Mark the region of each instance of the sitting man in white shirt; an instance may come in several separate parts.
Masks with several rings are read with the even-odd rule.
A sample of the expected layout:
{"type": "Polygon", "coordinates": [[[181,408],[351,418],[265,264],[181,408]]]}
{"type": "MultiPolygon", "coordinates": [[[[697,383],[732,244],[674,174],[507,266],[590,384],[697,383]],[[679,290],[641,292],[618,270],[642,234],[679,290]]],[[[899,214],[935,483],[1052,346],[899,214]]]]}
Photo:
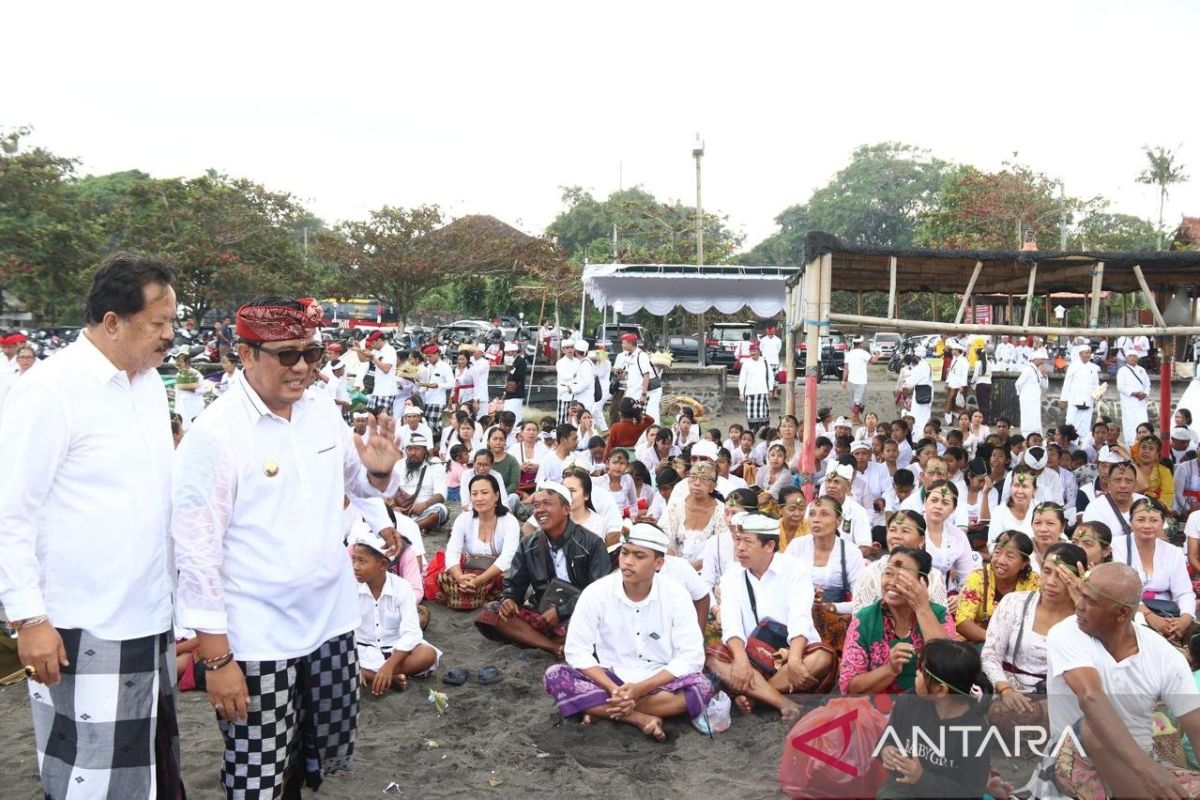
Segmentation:
{"type": "Polygon", "coordinates": [[[442,651],[424,642],[415,598],[411,585],[401,577],[389,571],[390,560],[384,539],[368,532],[362,532],[352,542],[351,564],[358,587],[360,622],[354,634],[362,685],[378,697],[390,688],[400,692],[407,688],[408,677],[425,675],[437,668],[442,651]]]}
{"type": "Polygon", "coordinates": [[[428,442],[433,442],[433,436],[432,431],[424,421],[424,411],[418,406],[410,401],[404,405],[401,415],[401,423],[397,426],[396,433],[397,444],[402,448],[407,448],[412,434],[419,432],[423,434],[428,442]]]}
{"type": "Polygon", "coordinates": [[[1101,563],[1080,580],[1075,579],[1079,592],[1075,614],[1054,626],[1047,635],[1049,715],[1052,742],[1062,741],[1058,764],[1059,788],[1070,797],[1195,797],[1200,791],[1200,772],[1163,764],[1152,756],[1155,708],[1164,702],[1191,741],[1200,741],[1200,698],[1187,661],[1167,640],[1134,619],[1142,595],[1142,583],[1135,569],[1123,564],[1101,563]],[[1074,739],[1062,735],[1068,726],[1075,734],[1074,739]],[[1076,739],[1087,756],[1076,750],[1076,739]]]}
{"type": "Polygon", "coordinates": [[[837,663],[834,651],[822,643],[812,620],[814,589],[807,568],[799,561],[778,553],[780,530],[779,519],[752,512],[741,520],[741,529],[734,538],[734,555],[739,565],[727,571],[720,581],[721,599],[720,616],[722,645],[710,648],[707,666],[733,695],[740,710],[748,713],[756,700],[777,709],[788,726],[800,718],[800,707],[786,695],[797,692],[826,693],[833,684],[837,663]],[[763,621],[784,625],[781,645],[760,638],[770,635],[763,621]],[[777,668],[766,664],[772,646],[783,663],[777,668]]]}
{"type": "Polygon", "coordinates": [[[448,521],[449,511],[446,505],[447,488],[445,470],[438,464],[431,464],[428,458],[430,442],[422,432],[414,432],[408,438],[400,488],[395,495],[394,507],[397,514],[403,514],[414,520],[423,532],[440,528],[448,521]]]}
{"type": "Polygon", "coordinates": [[[666,741],[663,719],[685,714],[702,727],[704,712],[716,689],[702,673],[704,662],[703,636],[691,606],[691,596],[678,582],[661,574],[668,548],[668,536],[655,526],[639,523],[624,537],[619,560],[620,571],[605,576],[585,587],[576,604],[565,642],[565,663],[548,668],[542,682],[564,718],[582,713],[585,725],[595,716],[635,726],[654,741],[666,741]]]}
{"type": "Polygon", "coordinates": [[[842,520],[839,536],[849,543],[858,547],[864,557],[869,557],[877,547],[873,547],[871,518],[867,511],[851,496],[851,483],[854,479],[855,469],[849,464],[832,464],[826,474],[823,486],[826,494],[839,502],[842,508],[842,520]]]}

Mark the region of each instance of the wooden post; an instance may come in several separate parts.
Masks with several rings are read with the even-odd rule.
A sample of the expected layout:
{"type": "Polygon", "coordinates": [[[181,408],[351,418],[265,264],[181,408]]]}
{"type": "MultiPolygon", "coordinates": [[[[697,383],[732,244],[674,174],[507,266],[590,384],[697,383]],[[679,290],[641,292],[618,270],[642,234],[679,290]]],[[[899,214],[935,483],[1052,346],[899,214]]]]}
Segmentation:
{"type": "Polygon", "coordinates": [[[962,301],[956,315],[955,320],[956,324],[961,323],[967,307],[971,300],[974,287],[983,265],[981,261],[977,261],[969,281],[962,301]]]}
{"type": "Polygon", "coordinates": [[[1014,310],[1013,295],[1010,293],[1007,297],[1007,305],[1006,324],[1011,325],[1013,324],[1014,310]]]}
{"type": "Polygon", "coordinates": [[[894,319],[898,313],[896,292],[897,290],[897,259],[894,255],[889,258],[889,287],[888,310],[887,315],[888,319],[894,319]]]}
{"type": "Polygon", "coordinates": [[[1094,328],[1098,326],[1102,281],[1105,265],[1102,260],[1096,264],[1093,274],[1092,283],[1092,289],[1090,297],[1091,306],[1090,309],[1090,326],[1094,328]]]}
{"type": "Polygon", "coordinates": [[[1174,355],[1174,337],[1165,336],[1160,338],[1160,404],[1159,417],[1160,437],[1162,444],[1162,454],[1164,458],[1170,456],[1170,430],[1173,423],[1173,415],[1171,405],[1171,379],[1174,355]]]}
{"type": "Polygon", "coordinates": [[[1037,262],[1033,262],[1031,266],[1027,291],[1026,296],[1023,323],[1024,326],[1029,327],[1030,323],[1036,278],[1037,268],[1037,262]]]}
{"type": "MultiPolygon", "coordinates": [[[[793,328],[796,323],[794,311],[793,295],[799,287],[794,286],[787,289],[785,296],[785,316],[784,357],[786,385],[784,389],[784,414],[794,415],[795,411],[794,385],[795,381],[795,336],[793,328]]],[[[700,346],[704,346],[703,339],[700,346]]]]}
{"type": "Polygon", "coordinates": [[[931,317],[934,322],[939,322],[939,311],[938,307],[939,303],[939,292],[935,290],[931,294],[931,317]]]}
{"type": "Polygon", "coordinates": [[[1136,265],[1132,268],[1135,275],[1138,280],[1142,295],[1151,313],[1157,327],[1162,328],[1166,327],[1163,318],[1153,294],[1149,288],[1140,265],[1136,265]]]}
{"type": "Polygon", "coordinates": [[[863,293],[861,290],[856,293],[857,296],[856,299],[857,310],[859,315],[862,315],[864,308],[863,293]]]}

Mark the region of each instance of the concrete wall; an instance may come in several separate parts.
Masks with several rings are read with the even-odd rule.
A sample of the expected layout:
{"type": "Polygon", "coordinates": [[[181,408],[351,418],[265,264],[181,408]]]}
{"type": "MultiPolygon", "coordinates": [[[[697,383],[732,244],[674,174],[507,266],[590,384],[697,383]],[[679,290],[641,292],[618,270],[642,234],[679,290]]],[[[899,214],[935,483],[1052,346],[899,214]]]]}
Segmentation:
{"type": "MultiPolygon", "coordinates": [[[[730,399],[727,393],[727,377],[732,378],[723,366],[700,367],[695,365],[677,365],[665,369],[663,392],[665,398],[671,395],[685,395],[701,401],[712,416],[716,416],[724,412],[730,399]]],[[[530,379],[533,389],[530,403],[536,407],[553,408],[556,402],[556,374],[554,366],[536,365],[531,371],[530,379]]],[[[508,368],[494,366],[491,370],[489,382],[493,396],[503,387],[508,368]]],[[[736,378],[729,383],[733,388],[734,394],[732,400],[736,405],[736,378]]]]}

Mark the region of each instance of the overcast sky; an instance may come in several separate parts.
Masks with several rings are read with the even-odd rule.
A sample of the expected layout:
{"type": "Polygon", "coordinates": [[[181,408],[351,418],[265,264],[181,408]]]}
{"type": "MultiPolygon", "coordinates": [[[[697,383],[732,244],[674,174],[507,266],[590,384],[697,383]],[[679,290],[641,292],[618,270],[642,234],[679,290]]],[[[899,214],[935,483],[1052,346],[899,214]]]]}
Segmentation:
{"type": "Polygon", "coordinates": [[[328,222],[359,217],[382,205],[439,204],[453,216],[485,212],[536,234],[561,210],[560,185],[582,185],[601,198],[619,186],[640,185],[662,199],[696,199],[691,144],[698,130],[708,145],[703,164],[705,209],[726,214],[751,245],[774,231],[774,216],[828,181],[857,145],[893,139],[926,147],[941,157],[994,170],[1011,157],[1066,181],[1069,194],[1108,196],[1117,210],[1155,218],[1157,193],[1133,181],[1144,165],[1143,144],[1176,147],[1193,180],[1173,190],[1165,216],[1200,215],[1200,110],[1196,91],[1200,4],[1159,0],[1066,2],[746,3],[665,2],[309,3],[78,3],[14,0],[4,10],[6,68],[0,80],[0,127],[32,125],[35,143],[81,159],[84,172],[101,173],[136,168],[160,177],[197,175],[210,167],[294,194],[328,222]]]}

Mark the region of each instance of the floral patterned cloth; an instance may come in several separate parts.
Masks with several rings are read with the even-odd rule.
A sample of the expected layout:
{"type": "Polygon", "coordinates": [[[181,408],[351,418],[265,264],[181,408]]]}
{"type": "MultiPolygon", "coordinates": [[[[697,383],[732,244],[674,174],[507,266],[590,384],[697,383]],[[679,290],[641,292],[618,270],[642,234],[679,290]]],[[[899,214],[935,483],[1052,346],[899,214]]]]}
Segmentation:
{"type": "MultiPolygon", "coordinates": [[[[997,605],[1003,597],[996,597],[998,581],[990,564],[980,569],[976,570],[969,575],[960,594],[955,616],[956,623],[960,624],[966,621],[971,621],[987,627],[997,605]],[[984,586],[985,570],[988,590],[985,597],[984,586]]],[[[1014,592],[1036,591],[1040,586],[1040,577],[1032,571],[1017,581],[1014,592]]]]}
{"type": "MultiPolygon", "coordinates": [[[[922,650],[924,639],[915,621],[908,637],[896,636],[894,620],[881,599],[862,609],[853,616],[844,643],[839,678],[839,689],[843,694],[848,693],[849,685],[853,678],[871,671],[888,663],[892,646],[900,642],[912,643],[918,654],[922,650]]],[[[915,683],[917,659],[913,658],[884,692],[897,694],[914,688],[915,683]]],[[[947,617],[946,608],[935,603],[930,603],[935,615],[950,638],[957,637],[953,618],[947,617]]]]}

